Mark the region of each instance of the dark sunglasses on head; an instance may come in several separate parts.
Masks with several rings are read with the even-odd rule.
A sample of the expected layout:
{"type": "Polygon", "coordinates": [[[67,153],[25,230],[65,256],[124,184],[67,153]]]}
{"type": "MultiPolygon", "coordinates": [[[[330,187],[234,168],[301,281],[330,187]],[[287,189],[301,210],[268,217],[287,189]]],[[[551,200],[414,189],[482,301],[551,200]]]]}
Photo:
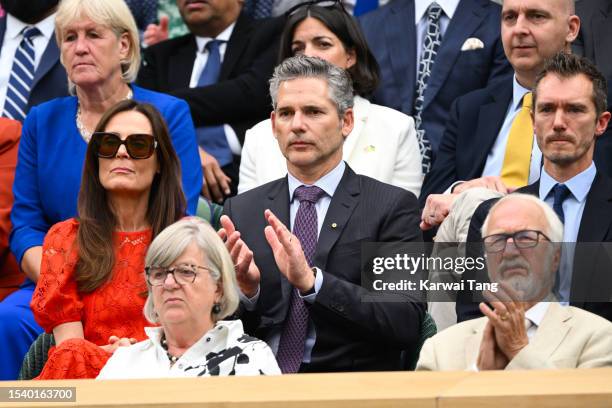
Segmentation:
{"type": "Polygon", "coordinates": [[[119,134],[114,132],[94,132],[90,143],[94,143],[94,151],[99,158],[111,158],[115,157],[121,145],[125,145],[128,155],[133,159],[146,159],[152,156],[157,146],[157,142],[153,136],[149,134],[131,134],[127,136],[125,140],[122,140],[119,134]]]}
{"type": "Polygon", "coordinates": [[[346,13],[348,13],[343,4],[341,0],[310,0],[298,4],[291,8],[286,12],[286,16],[291,16],[296,12],[303,7],[317,6],[320,7],[329,8],[338,6],[346,13]]]}

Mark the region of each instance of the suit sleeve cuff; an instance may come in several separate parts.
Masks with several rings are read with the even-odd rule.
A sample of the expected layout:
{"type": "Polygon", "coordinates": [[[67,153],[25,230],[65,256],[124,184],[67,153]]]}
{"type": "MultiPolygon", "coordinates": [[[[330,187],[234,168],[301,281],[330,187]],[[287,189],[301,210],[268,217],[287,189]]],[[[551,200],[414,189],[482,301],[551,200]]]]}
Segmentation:
{"type": "Polygon", "coordinates": [[[323,271],[320,269],[315,267],[316,271],[315,280],[313,290],[314,288],[314,292],[306,295],[302,295],[298,290],[299,295],[304,301],[309,303],[312,304],[315,302],[317,293],[319,292],[321,287],[323,283],[323,271]]]}
{"type": "Polygon", "coordinates": [[[239,298],[245,310],[249,311],[254,311],[256,307],[260,294],[260,286],[258,286],[256,293],[253,297],[250,298],[245,295],[241,292],[239,292],[239,298]]]}

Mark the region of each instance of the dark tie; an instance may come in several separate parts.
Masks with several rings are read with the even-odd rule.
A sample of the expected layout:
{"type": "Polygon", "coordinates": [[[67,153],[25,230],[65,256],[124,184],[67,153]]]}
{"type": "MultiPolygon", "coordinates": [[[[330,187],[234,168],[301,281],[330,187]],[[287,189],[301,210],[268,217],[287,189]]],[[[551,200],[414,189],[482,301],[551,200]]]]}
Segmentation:
{"type": "Polygon", "coordinates": [[[441,34],[440,19],[443,10],[436,2],[432,2],[428,8],[427,13],[427,26],[418,67],[418,73],[417,86],[414,107],[414,116],[421,156],[422,156],[422,170],[425,175],[430,170],[431,162],[431,145],[423,128],[422,123],[422,111],[424,103],[425,93],[438,49],[440,45],[442,36],[441,34]]]}
{"type": "Polygon", "coordinates": [[[562,223],[565,223],[563,207],[562,206],[563,202],[568,198],[571,193],[569,189],[566,185],[562,184],[556,184],[552,189],[554,200],[553,205],[553,209],[558,216],[562,223]]]}
{"type": "MultiPolygon", "coordinates": [[[[222,167],[233,162],[233,156],[226,139],[225,132],[221,124],[216,126],[203,126],[196,129],[198,144],[202,147],[210,154],[215,157],[222,167]]],[[[217,83],[221,68],[221,58],[219,46],[225,41],[219,40],[210,40],[205,47],[208,52],[208,56],[206,64],[198,80],[197,86],[200,87],[217,83]]]]}
{"type": "MultiPolygon", "coordinates": [[[[298,371],[303,358],[309,314],[303,300],[299,295],[298,291],[295,287],[292,291],[288,315],[280,337],[277,358],[282,373],[294,373],[298,371]]],[[[318,226],[315,204],[325,193],[321,188],[314,186],[309,187],[301,186],[294,191],[294,198],[300,201],[293,228],[293,233],[299,240],[308,263],[311,267],[317,242],[318,226]]]]}
{"type": "Polygon", "coordinates": [[[35,71],[34,65],[35,57],[35,52],[32,38],[42,34],[37,27],[26,26],[21,33],[23,37],[15,53],[8,84],[2,116],[21,121],[25,119],[30,91],[33,83],[35,71]]]}
{"type": "MultiPolygon", "coordinates": [[[[566,185],[557,183],[553,188],[552,191],[554,199],[553,205],[553,209],[558,216],[562,223],[565,223],[563,207],[562,206],[563,202],[569,197],[571,193],[569,189],[566,185]]],[[[561,266],[560,266],[556,273],[553,291],[558,300],[567,300],[561,298],[560,290],[561,278],[560,272],[561,266]]]]}

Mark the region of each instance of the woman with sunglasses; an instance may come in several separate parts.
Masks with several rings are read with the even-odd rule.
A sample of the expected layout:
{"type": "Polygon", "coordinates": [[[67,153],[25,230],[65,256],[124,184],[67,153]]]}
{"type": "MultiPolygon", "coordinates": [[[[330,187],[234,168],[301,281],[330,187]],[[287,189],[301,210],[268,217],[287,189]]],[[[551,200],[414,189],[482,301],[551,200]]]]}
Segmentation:
{"type": "MultiPolygon", "coordinates": [[[[355,93],[354,107],[355,127],[346,139],[343,148],[343,159],[357,172],[409,190],[418,197],[423,179],[419,149],[413,118],[387,107],[371,104],[366,98],[378,85],[379,69],[354,18],[347,13],[339,1],[311,1],[291,10],[281,38],[280,61],[296,54],[318,57],[347,70],[351,76],[355,93]]],[[[242,153],[238,191],[242,192],[281,177],[287,173],[286,163],[274,138],[270,120],[265,120],[247,131],[242,153]]]]}
{"type": "Polygon", "coordinates": [[[148,339],[132,346],[119,348],[108,361],[97,379],[114,379],[246,375],[260,375],[281,374],[273,353],[266,343],[245,334],[240,320],[222,320],[237,310],[239,302],[239,292],[232,260],[223,242],[207,222],[193,216],[176,222],[160,233],[152,242],[145,259],[148,296],[144,308],[144,315],[152,323],[160,327],[145,327],[148,339]]]}
{"type": "Polygon", "coordinates": [[[56,346],[49,351],[48,359],[38,379],[94,378],[116,348],[145,338],[144,328],[146,321],[142,313],[146,288],[142,273],[146,251],[152,239],[166,227],[185,215],[185,199],[181,186],[179,162],[163,119],[157,110],[150,105],[128,100],[119,103],[106,112],[97,126],[87,149],[78,202],[78,216],[55,224],[44,239],[41,273],[31,304],[37,322],[49,333],[53,333],[56,346]]]}
{"type": "Polygon", "coordinates": [[[78,194],[85,153],[92,131],[105,111],[124,98],[153,104],[167,121],[172,140],[181,163],[183,186],[187,199],[189,213],[195,214],[202,181],[201,169],[193,125],[188,105],[183,101],[167,95],[149,91],[130,84],[136,78],[140,63],[140,54],[138,32],[133,18],[124,0],[61,0],[55,19],[55,32],[62,63],[66,70],[69,82],[68,87],[73,96],[55,99],[32,108],[29,112],[23,126],[14,186],[14,203],[11,214],[13,228],[10,238],[11,249],[24,273],[29,278],[13,296],[11,304],[0,303],[0,338],[9,339],[0,350],[0,380],[4,371],[11,371],[6,375],[16,379],[22,360],[30,344],[41,332],[28,307],[40,270],[42,244],[46,233],[53,224],[76,215],[78,194]]]}

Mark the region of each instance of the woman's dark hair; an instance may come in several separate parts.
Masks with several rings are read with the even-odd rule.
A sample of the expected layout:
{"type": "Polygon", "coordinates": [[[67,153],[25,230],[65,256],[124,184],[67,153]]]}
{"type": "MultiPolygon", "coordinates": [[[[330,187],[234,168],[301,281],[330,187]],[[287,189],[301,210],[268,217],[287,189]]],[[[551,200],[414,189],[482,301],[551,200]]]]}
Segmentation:
{"type": "MultiPolygon", "coordinates": [[[[113,234],[117,221],[107,198],[107,193],[99,179],[99,161],[92,143],[88,144],[78,202],[78,216],[79,226],[77,236],[79,256],[75,277],[79,291],[91,292],[103,284],[110,278],[115,262],[113,240],[113,234]]],[[[146,218],[151,226],[154,237],[165,228],[185,215],[186,201],[181,185],[181,174],[180,163],[173,147],[165,121],[157,109],[151,105],[130,100],[125,100],[118,103],[105,112],[96,127],[95,132],[105,131],[108,124],[113,117],[122,112],[131,111],[139,112],[148,118],[157,144],[155,152],[160,172],[154,176],[149,196],[146,218]]]]}
{"type": "Polygon", "coordinates": [[[292,43],[295,30],[298,25],[308,17],[317,19],[338,37],[347,51],[354,50],[356,57],[356,63],[351,67],[347,69],[351,76],[355,93],[361,96],[368,96],[377,88],[379,80],[379,65],[370,50],[359,26],[354,18],[338,6],[326,7],[312,5],[300,8],[288,18],[281,37],[279,63],[285,59],[292,56],[292,43]]]}

